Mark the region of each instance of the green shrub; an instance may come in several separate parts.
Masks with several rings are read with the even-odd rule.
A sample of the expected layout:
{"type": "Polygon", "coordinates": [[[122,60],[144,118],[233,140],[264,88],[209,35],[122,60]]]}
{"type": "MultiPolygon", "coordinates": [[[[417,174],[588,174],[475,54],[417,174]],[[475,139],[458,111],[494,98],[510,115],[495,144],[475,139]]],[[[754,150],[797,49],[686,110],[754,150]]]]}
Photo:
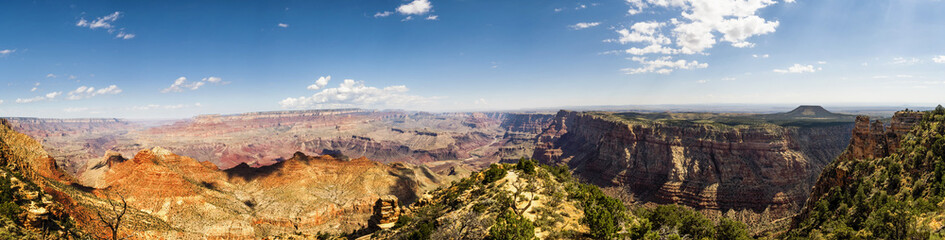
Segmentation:
{"type": "Polygon", "coordinates": [[[516,165],[515,168],[522,171],[523,173],[528,174],[533,174],[536,172],[535,169],[536,164],[534,160],[529,159],[522,157],[516,165]]]}
{"type": "Polygon", "coordinates": [[[4,203],[0,203],[0,216],[2,216],[10,219],[16,222],[20,222],[19,221],[18,215],[23,212],[23,209],[13,202],[2,202],[4,203]]]}
{"type": "Polygon", "coordinates": [[[532,222],[525,218],[513,213],[510,211],[506,211],[498,216],[495,223],[490,230],[489,235],[486,239],[495,240],[530,240],[535,238],[534,233],[535,228],[532,222]]]}
{"type": "Polygon", "coordinates": [[[501,179],[505,177],[507,173],[507,171],[501,167],[502,166],[496,164],[492,164],[489,169],[488,169],[483,173],[484,177],[483,181],[482,179],[482,184],[487,184],[492,183],[501,179]]]}
{"type": "Polygon", "coordinates": [[[746,229],[746,224],[726,218],[722,218],[718,224],[716,230],[716,239],[721,240],[746,240],[750,238],[746,229]]]}

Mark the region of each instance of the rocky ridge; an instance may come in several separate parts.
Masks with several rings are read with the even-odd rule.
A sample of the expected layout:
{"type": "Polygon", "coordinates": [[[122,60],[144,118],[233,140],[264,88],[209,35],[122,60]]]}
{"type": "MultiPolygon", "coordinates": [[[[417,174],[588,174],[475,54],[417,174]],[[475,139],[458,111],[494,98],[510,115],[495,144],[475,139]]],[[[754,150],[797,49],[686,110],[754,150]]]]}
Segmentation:
{"type": "Polygon", "coordinates": [[[41,220],[51,216],[73,219],[77,227],[93,236],[106,237],[111,235],[96,217],[99,213],[110,214],[110,205],[127,201],[129,210],[119,236],[134,238],[207,238],[252,239],[277,236],[315,236],[321,233],[339,233],[365,227],[372,213],[373,204],[380,196],[394,196],[403,204],[413,203],[421,193],[449,181],[451,177],[438,175],[425,167],[402,163],[383,164],[363,158],[339,160],[327,155],[309,156],[299,152],[287,159],[272,165],[256,168],[243,164],[227,170],[220,170],[212,164],[177,155],[160,147],[139,151],[130,159],[112,151],[101,159],[92,175],[78,177],[96,183],[87,187],[47,163],[54,162],[37,142],[25,135],[17,133],[5,126],[0,135],[6,165],[27,176],[39,185],[41,199],[50,213],[41,213],[38,208],[29,210],[40,215],[24,218],[41,220]]]}
{"type": "Polygon", "coordinates": [[[533,157],[546,164],[566,164],[580,177],[603,187],[615,187],[632,195],[631,200],[641,203],[675,203],[701,209],[708,213],[723,214],[748,222],[770,222],[776,219],[792,215],[801,207],[822,168],[843,151],[853,124],[825,124],[813,127],[786,127],[770,124],[730,125],[711,123],[664,121],[643,122],[623,119],[607,113],[584,113],[561,110],[556,116],[552,124],[539,135],[533,157]]]}

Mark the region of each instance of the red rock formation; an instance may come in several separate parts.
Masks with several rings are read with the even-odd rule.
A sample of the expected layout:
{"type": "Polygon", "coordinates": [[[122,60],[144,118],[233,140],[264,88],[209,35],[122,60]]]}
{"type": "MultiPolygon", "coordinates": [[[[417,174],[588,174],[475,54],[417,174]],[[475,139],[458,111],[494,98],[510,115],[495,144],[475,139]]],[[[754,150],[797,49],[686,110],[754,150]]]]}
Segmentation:
{"type": "Polygon", "coordinates": [[[901,111],[895,113],[888,128],[883,123],[878,120],[871,123],[869,116],[857,116],[856,121],[851,140],[846,152],[840,157],[844,159],[850,158],[855,159],[879,158],[888,156],[889,154],[897,151],[903,138],[923,116],[924,112],[911,112],[901,111]]]}
{"type": "Polygon", "coordinates": [[[600,115],[566,111],[560,111],[552,122],[538,138],[533,157],[546,164],[567,164],[580,176],[601,186],[620,186],[643,202],[678,203],[698,208],[726,211],[748,209],[757,212],[768,210],[776,217],[790,215],[800,207],[821,169],[842,151],[852,125],[834,125],[814,128],[761,126],[721,128],[705,125],[680,126],[665,124],[643,124],[605,119],[600,115]]]}

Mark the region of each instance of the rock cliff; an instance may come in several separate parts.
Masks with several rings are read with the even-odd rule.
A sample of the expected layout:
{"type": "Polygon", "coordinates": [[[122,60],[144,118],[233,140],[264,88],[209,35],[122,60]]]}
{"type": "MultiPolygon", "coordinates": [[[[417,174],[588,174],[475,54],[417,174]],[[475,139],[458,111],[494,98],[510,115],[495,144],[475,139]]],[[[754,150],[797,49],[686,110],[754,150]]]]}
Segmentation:
{"type": "Polygon", "coordinates": [[[770,220],[790,215],[799,209],[822,168],[839,154],[849,140],[852,123],[822,124],[800,127],[761,123],[729,125],[694,121],[682,123],[672,120],[645,122],[629,120],[606,113],[583,113],[561,110],[553,121],[538,137],[533,157],[547,164],[566,164],[580,177],[604,187],[617,187],[632,195],[637,202],[674,203],[724,213],[729,210],[762,213],[770,220]]]}

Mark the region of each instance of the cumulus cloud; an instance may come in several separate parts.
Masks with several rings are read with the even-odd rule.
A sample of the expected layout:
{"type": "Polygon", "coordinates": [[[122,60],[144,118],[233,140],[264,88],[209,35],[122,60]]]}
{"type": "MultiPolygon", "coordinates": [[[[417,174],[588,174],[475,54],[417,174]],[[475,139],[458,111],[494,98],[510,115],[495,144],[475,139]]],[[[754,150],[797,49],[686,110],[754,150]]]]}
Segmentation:
{"type": "Polygon", "coordinates": [[[186,90],[196,90],[208,83],[215,84],[226,84],[229,82],[223,82],[221,78],[212,76],[210,77],[203,78],[199,81],[189,82],[187,78],[182,76],[178,78],[167,88],[161,90],[162,93],[177,92],[182,92],[186,90]]]}
{"type": "Polygon", "coordinates": [[[56,74],[50,73],[46,75],[46,78],[55,78],[58,76],[54,75],[56,74]]]}
{"type": "Polygon", "coordinates": [[[945,55],[939,55],[941,56],[934,57],[932,60],[936,63],[941,63],[945,64],[945,55]]]}
{"type": "Polygon", "coordinates": [[[0,50],[0,57],[5,56],[12,53],[16,51],[16,49],[3,49],[5,50],[0,50]]]}
{"type": "Polygon", "coordinates": [[[431,15],[425,18],[427,20],[438,20],[438,15],[431,15]]]}
{"type": "Polygon", "coordinates": [[[57,97],[62,95],[62,92],[51,92],[44,95],[38,96],[31,98],[21,99],[23,98],[18,98],[14,101],[17,103],[29,103],[55,99],[57,97]]]}
{"type": "Polygon", "coordinates": [[[289,25],[285,23],[278,23],[277,25],[278,27],[287,28],[289,27],[289,25]]]}
{"type": "MultiPolygon", "coordinates": [[[[363,81],[357,81],[350,79],[345,79],[338,87],[332,88],[322,88],[316,93],[310,96],[292,97],[286,98],[278,103],[284,108],[337,108],[360,107],[385,107],[389,108],[406,107],[429,102],[432,98],[410,95],[406,93],[410,90],[404,85],[391,86],[380,88],[366,86],[363,81]]],[[[330,79],[326,77],[318,80],[324,79],[326,84],[330,79]]]]}
{"type": "Polygon", "coordinates": [[[307,89],[312,90],[317,90],[327,85],[331,78],[331,76],[323,76],[318,79],[317,79],[314,84],[308,86],[307,89]]]}
{"type": "Polygon", "coordinates": [[[773,72],[785,74],[786,73],[813,73],[817,71],[822,70],[822,68],[816,68],[812,65],[793,64],[795,65],[789,67],[786,69],[774,69],[773,72]]]}
{"type": "Polygon", "coordinates": [[[600,25],[600,22],[579,22],[579,23],[572,25],[569,26],[569,28],[576,30],[584,29],[594,27],[600,25]]]}
{"type": "Polygon", "coordinates": [[[126,33],[123,28],[118,28],[114,25],[115,21],[122,16],[122,13],[117,11],[109,15],[97,18],[93,21],[86,20],[85,18],[81,18],[76,24],[76,26],[81,27],[85,27],[91,29],[106,29],[108,33],[116,33],[115,37],[122,39],[131,39],[135,37],[135,34],[130,33],[126,33]]]}
{"type": "Polygon", "coordinates": [[[759,55],[757,54],[753,54],[752,57],[755,58],[768,58],[771,56],[768,54],[759,55]]]}
{"type": "Polygon", "coordinates": [[[701,63],[697,61],[677,60],[673,61],[672,56],[665,56],[653,60],[649,60],[645,57],[632,57],[631,60],[640,63],[642,66],[638,68],[628,68],[622,69],[625,73],[630,74],[654,73],[661,74],[668,74],[678,69],[683,69],[687,70],[705,68],[709,67],[707,63],[701,63]]]}
{"type": "Polygon", "coordinates": [[[395,10],[398,12],[405,15],[420,15],[428,13],[432,10],[432,4],[427,0],[415,0],[408,3],[400,6],[395,10]]]}
{"type": "Polygon", "coordinates": [[[378,12],[374,14],[375,19],[376,18],[387,17],[393,14],[393,12],[389,11],[385,11],[383,12],[378,12]]]}
{"type": "Polygon", "coordinates": [[[642,0],[626,0],[627,4],[631,6],[631,7],[628,11],[629,16],[630,15],[635,15],[641,13],[646,6],[646,3],[642,0]]]}
{"type": "Polygon", "coordinates": [[[67,99],[72,100],[78,100],[82,99],[89,98],[100,95],[112,95],[121,93],[122,89],[119,88],[115,85],[111,85],[104,88],[97,89],[93,87],[81,86],[74,90],[69,92],[67,99]]]}
{"type": "Polygon", "coordinates": [[[618,35],[617,40],[606,41],[634,45],[623,51],[628,54],[635,55],[659,55],[663,56],[681,54],[703,54],[720,42],[724,42],[736,48],[750,48],[756,45],[748,40],[752,37],[773,33],[779,25],[779,21],[769,21],[757,15],[757,11],[776,3],[772,0],[625,0],[629,7],[628,14],[633,15],[639,14],[650,8],[662,8],[666,10],[678,12],[678,17],[673,17],[663,21],[647,21],[635,23],[628,28],[619,28],[615,30],[618,35]]]}

